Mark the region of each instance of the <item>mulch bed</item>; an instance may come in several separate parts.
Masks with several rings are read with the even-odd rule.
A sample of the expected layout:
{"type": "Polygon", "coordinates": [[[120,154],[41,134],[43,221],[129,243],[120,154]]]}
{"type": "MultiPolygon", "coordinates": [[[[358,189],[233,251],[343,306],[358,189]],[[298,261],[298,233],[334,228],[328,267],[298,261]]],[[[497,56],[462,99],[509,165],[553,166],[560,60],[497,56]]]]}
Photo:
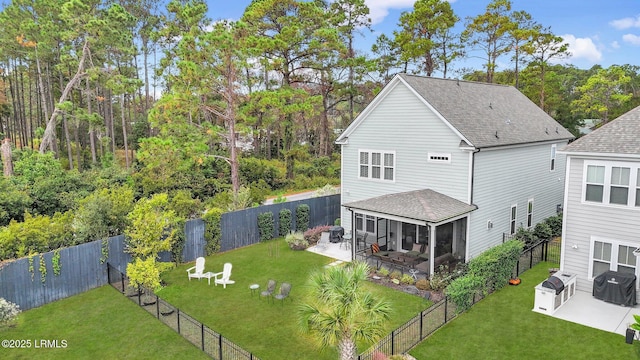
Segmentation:
{"type": "Polygon", "coordinates": [[[391,288],[396,290],[401,291],[427,299],[433,301],[434,303],[444,299],[444,295],[442,291],[426,290],[422,290],[418,289],[413,285],[401,284],[403,283],[397,284],[392,282],[390,278],[377,276],[375,274],[371,274],[368,278],[368,280],[374,283],[391,288]]]}

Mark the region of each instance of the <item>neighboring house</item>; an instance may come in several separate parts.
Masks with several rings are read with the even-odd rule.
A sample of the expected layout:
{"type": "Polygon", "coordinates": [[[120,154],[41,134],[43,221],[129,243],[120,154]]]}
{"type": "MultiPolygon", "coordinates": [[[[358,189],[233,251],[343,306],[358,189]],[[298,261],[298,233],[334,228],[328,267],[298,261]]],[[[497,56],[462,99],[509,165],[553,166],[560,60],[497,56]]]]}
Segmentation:
{"type": "Polygon", "coordinates": [[[563,224],[563,237],[561,259],[561,269],[565,272],[577,274],[577,289],[591,292],[594,278],[605,271],[615,271],[632,273],[638,276],[640,264],[632,252],[640,246],[640,106],[584,136],[560,150],[558,154],[565,154],[567,162],[563,224]]]}
{"type": "Polygon", "coordinates": [[[444,256],[464,262],[503,242],[504,234],[514,234],[519,227],[530,227],[556,213],[562,203],[566,159],[555,151],[566,145],[574,136],[512,86],[422,77],[401,74],[395,77],[340,136],[336,141],[342,147],[342,204],[341,223],[347,232],[366,233],[367,245],[359,244],[354,236],[353,258],[374,241],[387,250],[411,251],[415,242],[426,244],[421,250],[431,259],[420,268],[431,273],[444,256]]]}

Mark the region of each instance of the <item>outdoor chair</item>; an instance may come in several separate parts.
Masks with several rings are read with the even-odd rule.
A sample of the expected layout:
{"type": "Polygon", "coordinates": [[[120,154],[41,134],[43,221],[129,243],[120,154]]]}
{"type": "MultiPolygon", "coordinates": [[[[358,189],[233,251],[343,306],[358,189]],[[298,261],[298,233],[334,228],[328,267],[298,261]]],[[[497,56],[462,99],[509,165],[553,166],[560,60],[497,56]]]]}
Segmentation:
{"type": "Polygon", "coordinates": [[[321,249],[326,249],[330,241],[330,236],[329,232],[322,232],[320,238],[317,243],[318,248],[321,249]]]}
{"type": "Polygon", "coordinates": [[[227,284],[233,284],[236,282],[230,279],[232,267],[232,263],[225,263],[223,267],[223,272],[213,274],[214,280],[214,285],[221,284],[225,289],[227,284]]]}
{"type": "Polygon", "coordinates": [[[196,265],[186,270],[188,274],[189,282],[191,278],[196,278],[200,279],[200,278],[204,277],[205,258],[203,257],[198,257],[196,260],[196,265]]]}
{"type": "Polygon", "coordinates": [[[281,300],[283,304],[285,302],[283,301],[287,298],[291,299],[290,298],[289,296],[291,288],[291,284],[284,282],[283,282],[280,287],[280,292],[273,297],[277,300],[281,300]]]}
{"type": "Polygon", "coordinates": [[[267,285],[266,290],[262,291],[260,295],[261,299],[263,297],[266,297],[271,298],[276,287],[276,281],[272,279],[269,279],[267,285]]]}

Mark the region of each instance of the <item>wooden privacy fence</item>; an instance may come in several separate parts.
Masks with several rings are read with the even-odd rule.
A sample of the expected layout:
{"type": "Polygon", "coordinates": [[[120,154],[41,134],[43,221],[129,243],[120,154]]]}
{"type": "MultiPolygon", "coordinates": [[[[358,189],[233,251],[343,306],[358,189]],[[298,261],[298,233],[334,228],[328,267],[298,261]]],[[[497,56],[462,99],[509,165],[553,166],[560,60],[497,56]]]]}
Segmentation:
{"type": "MultiPolygon", "coordinates": [[[[107,276],[104,264],[106,260],[121,272],[126,274],[126,266],[131,260],[131,255],[127,253],[124,234],[104,240],[99,240],[46,253],[35,255],[30,258],[23,258],[3,264],[0,268],[0,297],[19,305],[23,311],[46,304],[50,302],[78,294],[107,283],[107,276]]],[[[295,209],[302,204],[309,204],[309,227],[332,224],[340,213],[340,194],[264,206],[223,214],[221,220],[222,235],[221,242],[221,251],[226,251],[260,242],[257,224],[257,215],[264,212],[274,213],[275,227],[274,236],[278,236],[278,214],[281,209],[286,208],[292,211],[292,225],[295,229],[295,209]]],[[[205,232],[205,223],[201,218],[185,222],[185,231],[186,239],[182,254],[182,262],[194,261],[198,256],[205,256],[206,247],[205,232]]],[[[161,261],[171,261],[171,254],[167,252],[160,255],[161,261]]]]}
{"type": "Polygon", "coordinates": [[[292,230],[296,229],[296,210],[298,206],[305,204],[309,206],[309,229],[321,225],[333,225],[335,220],[340,217],[340,203],[341,199],[340,194],[332,195],[301,200],[261,206],[222,214],[221,222],[222,237],[221,246],[221,251],[226,251],[245,246],[254,244],[260,242],[260,237],[257,219],[259,214],[269,212],[273,213],[274,223],[274,237],[286,235],[278,233],[279,225],[279,212],[283,209],[289,209],[292,214],[292,230]]]}
{"type": "MultiPolygon", "coordinates": [[[[425,310],[395,330],[358,356],[358,360],[374,360],[380,358],[380,353],[387,355],[404,354],[434,332],[457,316],[457,310],[454,303],[446,296],[444,299],[425,310]]],[[[546,261],[559,262],[560,242],[547,240],[543,240],[524,250],[514,270],[517,276],[541,262],[546,261]]],[[[478,293],[473,299],[473,305],[485,297],[478,293]]]]}
{"type": "Polygon", "coordinates": [[[130,260],[130,255],[124,252],[124,236],[120,235],[104,241],[100,240],[36,255],[29,258],[22,258],[6,264],[0,271],[0,297],[19,305],[22,310],[38,307],[51,302],[81,293],[106,284],[107,280],[106,268],[104,264],[108,253],[109,259],[119,269],[123,269],[130,260]]]}
{"type": "Polygon", "coordinates": [[[258,360],[260,359],[211,329],[187,314],[160,298],[150,290],[130,287],[128,279],[124,274],[107,263],[108,283],[112,286],[179,334],[213,358],[217,360],[258,360]]]}

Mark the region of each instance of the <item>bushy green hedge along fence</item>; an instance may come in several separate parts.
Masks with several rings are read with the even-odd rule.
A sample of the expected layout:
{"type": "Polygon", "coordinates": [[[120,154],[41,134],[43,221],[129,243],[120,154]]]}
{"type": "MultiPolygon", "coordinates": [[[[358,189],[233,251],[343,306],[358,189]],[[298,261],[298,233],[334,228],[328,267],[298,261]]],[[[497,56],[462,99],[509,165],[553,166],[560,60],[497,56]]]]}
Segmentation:
{"type": "Polygon", "coordinates": [[[456,308],[458,312],[462,312],[472,307],[474,296],[478,293],[485,295],[490,292],[503,287],[507,284],[510,277],[524,247],[524,243],[519,240],[510,240],[500,245],[492,248],[486,251],[477,257],[470,260],[468,264],[468,273],[452,281],[446,289],[447,296],[456,304],[456,308]]]}
{"type": "Polygon", "coordinates": [[[291,229],[292,214],[291,210],[287,209],[281,209],[279,213],[279,233],[280,235],[284,235],[289,233],[291,229]]]}

